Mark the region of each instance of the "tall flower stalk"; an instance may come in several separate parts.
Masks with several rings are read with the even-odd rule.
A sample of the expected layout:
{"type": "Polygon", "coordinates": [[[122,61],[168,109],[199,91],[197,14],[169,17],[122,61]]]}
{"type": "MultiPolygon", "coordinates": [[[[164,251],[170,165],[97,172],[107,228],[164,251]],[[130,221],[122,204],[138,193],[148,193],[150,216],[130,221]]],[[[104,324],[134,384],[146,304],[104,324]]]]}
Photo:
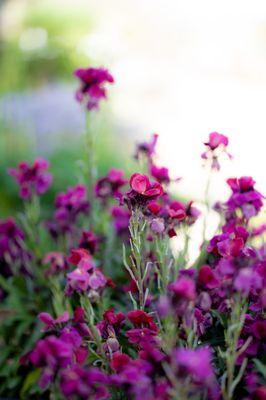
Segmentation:
{"type": "Polygon", "coordinates": [[[149,292],[148,288],[145,288],[145,280],[147,276],[149,268],[149,263],[145,263],[143,259],[144,249],[145,234],[146,222],[139,208],[135,208],[132,212],[129,225],[130,239],[130,250],[131,250],[129,258],[130,260],[130,264],[127,263],[125,249],[124,247],[124,264],[132,279],[135,283],[137,287],[138,291],[138,305],[141,310],[144,310],[147,297],[149,292]]]}
{"type": "Polygon", "coordinates": [[[238,350],[238,343],[243,326],[244,325],[247,308],[246,298],[242,299],[238,292],[231,301],[231,312],[230,317],[228,321],[228,326],[225,332],[225,337],[226,351],[222,355],[225,360],[226,367],[226,371],[222,379],[222,392],[224,400],[229,400],[233,399],[234,392],[244,373],[247,365],[247,359],[244,359],[238,372],[237,376],[235,376],[236,368],[236,361],[239,355],[244,352],[246,348],[250,342],[249,340],[238,350]]]}

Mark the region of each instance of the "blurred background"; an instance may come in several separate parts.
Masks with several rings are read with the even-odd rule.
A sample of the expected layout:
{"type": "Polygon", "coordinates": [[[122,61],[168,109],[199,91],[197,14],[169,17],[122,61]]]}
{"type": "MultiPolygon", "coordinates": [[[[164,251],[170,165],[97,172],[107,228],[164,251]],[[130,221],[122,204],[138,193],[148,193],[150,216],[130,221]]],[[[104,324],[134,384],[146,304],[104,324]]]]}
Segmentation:
{"type": "Polygon", "coordinates": [[[173,177],[184,177],[177,185],[178,194],[198,201],[202,199],[206,182],[206,172],[202,168],[200,155],[203,151],[203,144],[212,130],[230,136],[229,152],[235,157],[232,161],[225,161],[221,171],[213,180],[210,194],[213,201],[226,198],[228,193],[224,180],[229,176],[252,175],[257,182],[257,188],[266,194],[265,154],[266,140],[266,4],[265,0],[200,0],[64,0],[0,0],[0,172],[1,186],[0,201],[1,217],[17,208],[16,189],[5,173],[7,166],[14,165],[21,159],[31,160],[38,155],[47,156],[51,162],[55,178],[54,190],[47,195],[52,200],[56,191],[74,183],[78,168],[77,160],[82,147],[81,135],[84,129],[84,117],[73,96],[77,85],[71,72],[79,66],[102,65],[109,67],[117,82],[109,91],[110,102],[104,105],[99,119],[98,156],[101,171],[105,173],[108,167],[124,165],[126,160],[133,152],[134,141],[147,140],[153,132],[159,133],[159,164],[168,166],[173,177]]]}

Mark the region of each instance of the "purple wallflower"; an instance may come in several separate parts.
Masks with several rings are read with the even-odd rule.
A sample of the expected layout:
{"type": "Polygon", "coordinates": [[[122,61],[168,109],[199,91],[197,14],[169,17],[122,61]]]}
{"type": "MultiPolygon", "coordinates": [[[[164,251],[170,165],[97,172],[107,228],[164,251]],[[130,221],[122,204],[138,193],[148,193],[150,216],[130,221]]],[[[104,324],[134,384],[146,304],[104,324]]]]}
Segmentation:
{"type": "Polygon", "coordinates": [[[164,191],[163,188],[159,182],[151,182],[147,176],[139,173],[134,173],[130,179],[130,186],[131,190],[127,193],[125,198],[126,202],[130,207],[139,206],[144,206],[150,201],[162,196],[164,191]]]}
{"type": "Polygon", "coordinates": [[[201,155],[202,159],[207,160],[209,160],[211,164],[211,168],[215,170],[219,170],[220,168],[219,158],[222,153],[226,153],[230,159],[231,155],[227,153],[226,149],[229,143],[229,142],[228,138],[224,135],[217,132],[213,132],[209,134],[209,141],[204,143],[208,150],[201,155]]]}
{"type": "Polygon", "coordinates": [[[169,184],[170,182],[169,172],[168,168],[164,167],[159,167],[154,164],[153,163],[150,167],[150,173],[152,177],[156,179],[159,183],[164,184],[162,183],[169,184]]]}
{"type": "Polygon", "coordinates": [[[114,169],[110,169],[110,170],[106,176],[101,178],[97,181],[94,189],[96,197],[103,199],[114,198],[121,199],[122,195],[121,191],[120,190],[127,182],[127,181],[124,177],[124,173],[122,170],[116,169],[112,168],[114,169]]]}
{"type": "Polygon", "coordinates": [[[54,221],[48,222],[48,228],[52,236],[57,237],[61,234],[68,232],[72,232],[79,216],[83,214],[88,214],[90,207],[90,205],[87,199],[87,194],[86,187],[80,184],[76,185],[76,186],[68,188],[66,192],[62,192],[57,195],[55,200],[55,204],[56,210],[54,214],[54,221]]]}
{"type": "Polygon", "coordinates": [[[67,311],[55,319],[48,313],[47,312],[43,312],[38,315],[38,319],[42,322],[43,322],[45,326],[44,325],[43,331],[48,331],[46,330],[54,329],[57,325],[60,326],[65,323],[69,321],[69,314],[67,311]]]}
{"type": "Polygon", "coordinates": [[[238,208],[242,211],[244,218],[249,219],[258,214],[263,205],[263,195],[254,188],[255,182],[252,177],[245,176],[238,179],[236,178],[231,178],[226,181],[232,190],[232,194],[226,204],[230,212],[235,212],[238,208]]]}
{"type": "Polygon", "coordinates": [[[54,275],[67,270],[68,268],[68,264],[65,257],[63,253],[57,252],[49,252],[44,256],[43,260],[43,264],[48,264],[49,268],[45,271],[45,276],[54,275]]]}
{"type": "Polygon", "coordinates": [[[107,278],[103,274],[100,270],[95,268],[95,265],[88,251],[84,249],[73,249],[71,255],[68,260],[70,262],[77,266],[73,271],[67,274],[67,283],[65,291],[67,295],[71,295],[74,291],[81,292],[87,292],[91,289],[95,291],[105,287],[108,282],[107,278]]]}
{"type": "Polygon", "coordinates": [[[111,210],[111,214],[113,219],[113,225],[116,232],[119,236],[124,236],[128,237],[129,233],[128,227],[129,225],[130,215],[130,211],[127,209],[121,206],[113,206],[111,210]]]}
{"type": "Polygon", "coordinates": [[[139,159],[141,155],[144,155],[150,162],[152,159],[152,158],[155,154],[155,149],[158,139],[159,135],[157,134],[153,134],[150,142],[143,142],[138,144],[137,147],[135,155],[136,160],[137,159],[139,159]]]}
{"type": "Polygon", "coordinates": [[[88,399],[95,400],[102,400],[110,398],[107,386],[109,382],[108,376],[107,376],[99,369],[95,368],[91,368],[87,369],[78,365],[74,365],[69,368],[62,371],[60,375],[60,387],[63,394],[67,399],[75,397],[86,400],[88,399]]]}
{"type": "Polygon", "coordinates": [[[24,234],[20,228],[18,227],[13,219],[10,217],[4,220],[0,220],[0,265],[1,267],[0,274],[4,276],[8,276],[12,274],[20,271],[21,272],[29,273],[29,263],[31,256],[25,247],[24,238],[24,234]]]}
{"type": "Polygon", "coordinates": [[[31,167],[27,162],[20,162],[17,168],[10,168],[8,171],[10,176],[14,177],[20,188],[20,197],[24,199],[29,199],[35,194],[40,196],[46,192],[50,186],[52,182],[52,175],[46,171],[49,166],[49,162],[41,158],[35,160],[31,167]]]}
{"type": "Polygon", "coordinates": [[[173,361],[177,367],[178,371],[178,375],[181,377],[185,377],[189,375],[194,383],[199,384],[206,384],[210,383],[213,379],[214,375],[213,369],[211,363],[212,358],[210,349],[206,347],[205,348],[201,348],[193,349],[187,349],[181,348],[176,350],[173,357],[173,361]]]}
{"type": "Polygon", "coordinates": [[[242,268],[235,279],[234,284],[235,289],[240,292],[246,295],[248,295],[251,290],[254,289],[258,289],[262,288],[262,283],[263,285],[262,279],[259,275],[259,274],[255,272],[252,268],[246,267],[247,268],[242,268]]]}
{"type": "Polygon", "coordinates": [[[59,369],[64,368],[71,364],[73,355],[72,346],[68,343],[54,336],[49,336],[42,340],[38,341],[33,351],[27,356],[28,360],[36,367],[44,368],[43,369],[39,384],[40,384],[41,388],[44,388],[51,383],[59,369]]]}
{"type": "Polygon", "coordinates": [[[114,83],[114,79],[107,69],[101,68],[96,68],[90,67],[88,68],[80,68],[75,71],[74,74],[80,81],[81,84],[79,88],[76,93],[76,97],[79,102],[85,101],[88,110],[96,109],[99,107],[99,103],[102,99],[106,99],[106,89],[105,87],[106,83],[114,83]]]}

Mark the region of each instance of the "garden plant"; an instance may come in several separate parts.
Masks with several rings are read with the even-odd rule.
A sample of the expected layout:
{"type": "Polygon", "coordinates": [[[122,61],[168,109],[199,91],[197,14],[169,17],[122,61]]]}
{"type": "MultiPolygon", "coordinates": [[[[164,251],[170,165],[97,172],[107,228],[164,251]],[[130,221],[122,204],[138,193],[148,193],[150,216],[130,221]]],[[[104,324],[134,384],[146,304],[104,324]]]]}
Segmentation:
{"type": "MultiPolygon", "coordinates": [[[[18,193],[25,211],[0,221],[0,344],[0,394],[7,398],[35,399],[134,400],[234,400],[266,400],[266,377],[265,354],[266,326],[265,314],[266,298],[266,246],[264,242],[266,224],[254,222],[263,214],[264,197],[257,189],[251,176],[233,177],[227,180],[231,193],[227,201],[211,205],[209,199],[210,179],[206,186],[206,197],[204,207],[198,207],[191,201],[184,202],[177,199],[172,188],[178,186],[178,180],[171,177],[168,169],[157,164],[156,145],[159,138],[156,133],[146,142],[138,143],[134,156],[138,166],[135,172],[129,177],[121,170],[112,168],[103,176],[98,175],[95,148],[98,133],[94,123],[102,101],[107,98],[107,88],[115,82],[108,69],[91,67],[77,69],[74,74],[79,83],[76,99],[84,109],[86,128],[84,139],[84,156],[80,162],[80,175],[75,185],[56,195],[53,214],[48,217],[42,211],[42,196],[53,185],[48,160],[37,158],[32,165],[25,161],[9,168],[8,173],[18,186],[18,193]],[[191,263],[188,250],[192,245],[191,228],[200,218],[203,222],[202,238],[198,258],[191,263]],[[215,211],[219,217],[219,226],[210,241],[207,236],[207,215],[215,211]],[[182,238],[183,245],[178,251],[174,251],[175,238],[182,238]]],[[[228,153],[229,141],[225,135],[213,131],[203,146],[202,161],[211,179],[215,179],[221,163],[232,156],[228,153]]]]}

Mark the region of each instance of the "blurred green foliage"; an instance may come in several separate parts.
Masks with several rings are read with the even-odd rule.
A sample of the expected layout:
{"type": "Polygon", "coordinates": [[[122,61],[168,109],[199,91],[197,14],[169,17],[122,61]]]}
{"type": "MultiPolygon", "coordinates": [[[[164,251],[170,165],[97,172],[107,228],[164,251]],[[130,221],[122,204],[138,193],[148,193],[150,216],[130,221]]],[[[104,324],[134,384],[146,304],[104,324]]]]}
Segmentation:
{"type": "MultiPolygon", "coordinates": [[[[81,65],[87,65],[91,62],[86,54],[81,52],[79,44],[82,39],[86,39],[94,27],[95,22],[90,12],[89,4],[80,9],[74,2],[65,2],[50,0],[22,1],[18,0],[10,0],[0,4],[0,10],[4,24],[0,32],[0,94],[22,91],[39,87],[51,82],[66,82],[73,81],[73,70],[81,65]],[[6,22],[12,18],[12,24],[6,22]],[[7,14],[6,7],[11,9],[7,14]]],[[[0,204],[0,218],[16,213],[20,210],[21,202],[18,197],[18,189],[16,185],[6,172],[8,167],[17,165],[19,161],[24,160],[31,162],[40,155],[35,150],[34,137],[27,134],[25,127],[20,129],[15,129],[3,123],[0,109],[0,179],[1,183],[0,204]]],[[[72,137],[64,137],[63,132],[58,132],[62,140],[59,146],[55,144],[48,156],[54,178],[53,186],[43,198],[43,203],[48,211],[52,206],[56,193],[63,190],[68,186],[76,184],[79,180],[80,170],[80,161],[84,156],[84,139],[81,135],[74,132],[72,137]]],[[[100,117],[100,123],[97,129],[97,157],[99,161],[99,175],[105,174],[110,166],[125,167],[126,152],[122,153],[117,151],[120,144],[116,138],[109,110],[107,105],[100,117]]],[[[46,117],[53,119],[52,114],[46,117]]],[[[123,149],[128,146],[124,142],[123,149]]]]}
{"type": "MultiPolygon", "coordinates": [[[[63,8],[61,2],[46,0],[40,0],[32,2],[27,2],[26,8],[16,15],[8,16],[14,18],[12,24],[13,28],[3,29],[0,39],[0,75],[5,78],[0,80],[0,92],[7,92],[36,86],[52,80],[68,80],[72,77],[72,72],[78,65],[88,63],[88,57],[77,50],[77,45],[81,37],[89,34],[93,26],[93,21],[88,11],[89,7],[81,12],[79,8],[65,2],[63,8]]],[[[2,18],[5,19],[4,7],[6,7],[4,2],[2,13],[2,18]]],[[[13,3],[16,8],[16,2],[6,2],[6,6],[13,3]]]]}

